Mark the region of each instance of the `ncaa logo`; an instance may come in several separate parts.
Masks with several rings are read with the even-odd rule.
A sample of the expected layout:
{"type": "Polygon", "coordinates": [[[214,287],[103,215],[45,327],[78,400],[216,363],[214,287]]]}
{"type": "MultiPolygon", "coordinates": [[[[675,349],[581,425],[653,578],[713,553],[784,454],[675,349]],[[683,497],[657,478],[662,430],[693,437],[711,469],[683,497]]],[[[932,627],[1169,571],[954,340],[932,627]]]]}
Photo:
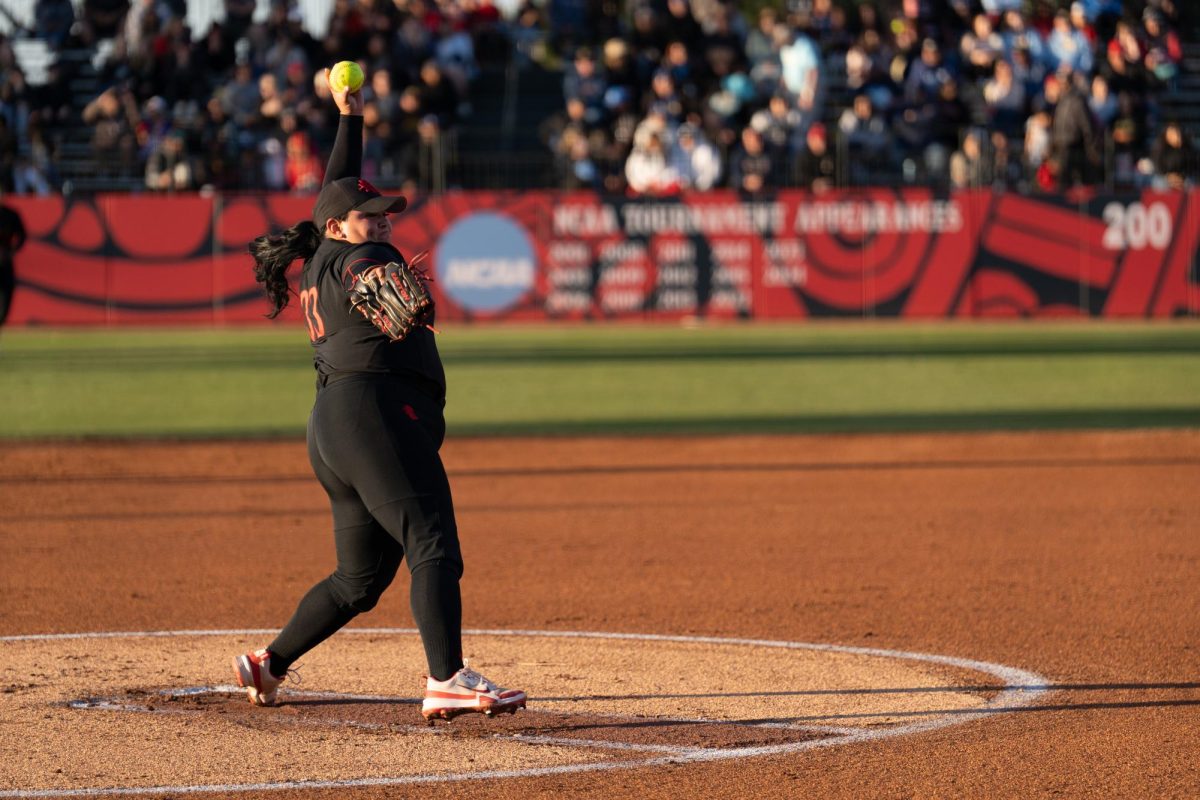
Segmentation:
{"type": "Polygon", "coordinates": [[[435,267],[437,279],[446,295],[464,310],[479,312],[497,312],[513,306],[534,286],[536,270],[534,249],[524,228],[509,218],[498,213],[482,212],[465,216],[449,228],[439,241],[436,254],[435,267]]]}

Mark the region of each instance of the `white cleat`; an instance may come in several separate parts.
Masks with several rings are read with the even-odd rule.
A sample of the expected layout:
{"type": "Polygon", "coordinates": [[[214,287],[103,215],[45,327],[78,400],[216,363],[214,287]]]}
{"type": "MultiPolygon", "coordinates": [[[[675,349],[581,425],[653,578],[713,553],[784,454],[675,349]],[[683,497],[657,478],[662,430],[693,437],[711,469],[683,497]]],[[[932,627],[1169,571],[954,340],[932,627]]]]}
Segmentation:
{"type": "Polygon", "coordinates": [[[431,677],[427,678],[426,690],[421,712],[426,721],[431,724],[439,718],[449,721],[463,713],[482,713],[489,717],[503,713],[515,713],[517,709],[526,707],[526,695],[524,691],[499,687],[484,677],[465,666],[447,680],[437,681],[431,677]]]}

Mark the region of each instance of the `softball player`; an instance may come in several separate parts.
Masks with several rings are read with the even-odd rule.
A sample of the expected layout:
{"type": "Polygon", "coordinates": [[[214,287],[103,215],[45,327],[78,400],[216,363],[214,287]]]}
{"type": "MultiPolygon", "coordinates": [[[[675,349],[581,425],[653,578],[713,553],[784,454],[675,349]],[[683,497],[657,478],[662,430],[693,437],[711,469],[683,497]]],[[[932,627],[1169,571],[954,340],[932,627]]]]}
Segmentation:
{"type": "Polygon", "coordinates": [[[313,348],[318,387],[306,434],[310,461],[332,504],[337,568],[304,596],[290,621],[266,648],[233,658],[236,679],[256,705],[272,705],[292,663],[359,615],[373,608],[405,559],[411,575],[411,606],[430,668],[421,714],[430,722],[468,712],[513,712],[526,704],[525,692],[501,688],[463,665],[459,579],[463,568],[450,489],[439,454],[444,435],[445,376],[432,331],[423,327],[394,343],[365,316],[352,311],[347,289],[361,273],[404,258],[390,243],[391,225],[387,215],[404,210],[406,198],[384,196],[360,178],[363,134],[362,101],[358,93],[333,93],[341,114],[336,139],[312,221],[302,221],[278,235],[263,235],[250,244],[257,280],[263,284],[276,316],[289,302],[286,269],[295,259],[304,258],[299,299],[313,348]]]}

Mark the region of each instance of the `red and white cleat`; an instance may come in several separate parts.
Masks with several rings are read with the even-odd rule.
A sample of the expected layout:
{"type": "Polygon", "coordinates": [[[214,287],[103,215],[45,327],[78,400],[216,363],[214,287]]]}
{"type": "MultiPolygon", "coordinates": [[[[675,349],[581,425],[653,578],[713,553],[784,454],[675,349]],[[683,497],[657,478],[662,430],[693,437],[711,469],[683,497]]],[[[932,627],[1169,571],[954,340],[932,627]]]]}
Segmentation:
{"type": "Polygon", "coordinates": [[[286,678],[272,676],[269,669],[270,653],[266,648],[233,658],[233,667],[238,686],[246,688],[250,703],[260,706],[274,706],[277,702],[277,689],[286,678]]]}
{"type": "Polygon", "coordinates": [[[431,725],[436,718],[448,720],[465,713],[482,713],[490,717],[502,713],[515,713],[517,709],[526,707],[526,695],[524,691],[499,687],[474,671],[465,666],[444,682],[427,677],[426,690],[421,713],[431,725]]]}

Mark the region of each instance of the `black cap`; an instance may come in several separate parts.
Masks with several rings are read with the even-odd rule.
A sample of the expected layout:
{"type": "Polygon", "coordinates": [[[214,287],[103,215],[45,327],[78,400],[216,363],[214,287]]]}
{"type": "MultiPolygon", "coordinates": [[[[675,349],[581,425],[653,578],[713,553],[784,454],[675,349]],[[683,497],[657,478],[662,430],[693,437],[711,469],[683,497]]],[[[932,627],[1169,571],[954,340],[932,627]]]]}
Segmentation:
{"type": "Polygon", "coordinates": [[[402,196],[384,196],[366,180],[355,177],[347,177],[329,183],[321,190],[313,211],[313,222],[323,231],[329,218],[339,218],[354,209],[367,213],[377,213],[384,212],[399,213],[407,207],[407,200],[402,196]]]}

